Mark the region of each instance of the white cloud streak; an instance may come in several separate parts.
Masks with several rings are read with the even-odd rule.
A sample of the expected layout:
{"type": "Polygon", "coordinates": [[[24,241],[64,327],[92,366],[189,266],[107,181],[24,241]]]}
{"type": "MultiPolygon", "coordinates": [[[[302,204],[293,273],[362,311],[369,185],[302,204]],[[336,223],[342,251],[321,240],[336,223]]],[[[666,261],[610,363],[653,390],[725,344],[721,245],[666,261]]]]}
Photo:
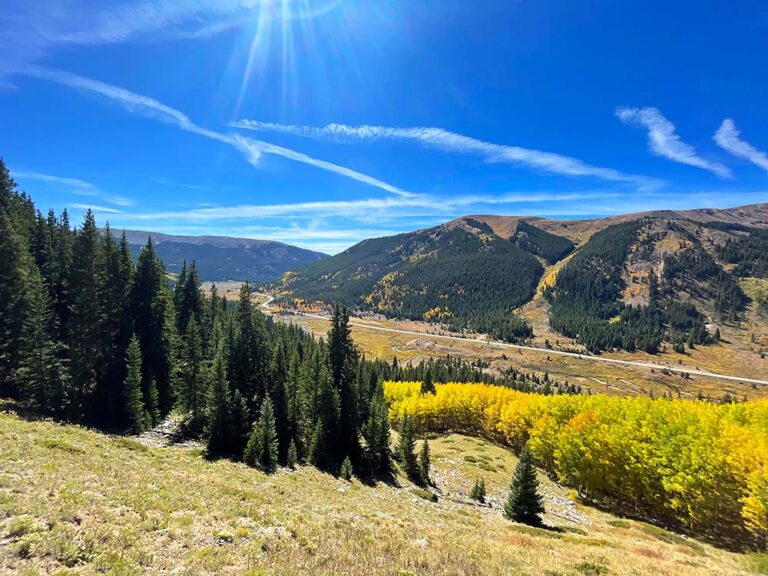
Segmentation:
{"type": "Polygon", "coordinates": [[[456,210],[483,205],[490,206],[519,203],[583,201],[588,199],[601,200],[618,197],[616,194],[546,193],[526,193],[522,192],[496,195],[470,195],[447,197],[424,195],[401,197],[374,198],[355,200],[299,202],[294,203],[259,205],[249,204],[229,206],[206,207],[180,211],[168,211],[131,214],[131,218],[142,220],[182,219],[201,222],[207,221],[265,218],[322,218],[333,217],[370,218],[377,214],[386,214],[390,217],[394,212],[401,216],[405,213],[422,215],[438,213],[449,214],[456,210]]]}
{"type": "Polygon", "coordinates": [[[102,212],[112,214],[122,214],[124,211],[114,208],[91,204],[76,203],[72,204],[72,208],[83,210],[91,209],[95,212],[102,212]]]}
{"type": "Polygon", "coordinates": [[[63,185],[76,189],[75,192],[85,195],[95,195],[97,190],[96,186],[89,182],[74,178],[51,175],[33,171],[14,171],[12,175],[18,179],[32,180],[63,185]]]}
{"type": "Polygon", "coordinates": [[[707,160],[698,155],[694,147],[682,141],[676,132],[675,126],[661,114],[659,110],[651,107],[641,108],[618,107],[615,114],[624,124],[642,126],[648,130],[648,138],[650,151],[656,155],[680,163],[700,168],[711,172],[721,178],[732,179],[732,174],[729,168],[720,163],[707,160]]]}
{"type": "Polygon", "coordinates": [[[481,156],[488,162],[520,165],[552,173],[569,176],[592,177],[608,181],[633,183],[642,186],[658,186],[661,182],[647,177],[625,174],[617,170],[593,166],[579,159],[555,153],[520,147],[496,144],[461,135],[440,128],[424,127],[397,128],[371,125],[353,126],[341,124],[331,124],[323,127],[300,126],[279,124],[243,119],[231,124],[237,128],[258,131],[276,132],[305,137],[335,141],[364,141],[389,140],[414,141],[426,147],[433,148],[450,153],[471,154],[481,156]]]}
{"type": "Polygon", "coordinates": [[[749,143],[740,138],[740,133],[732,119],[725,119],[714,135],[713,140],[721,147],[733,155],[749,161],[768,172],[768,155],[754,147],[749,143]]]}
{"type": "Polygon", "coordinates": [[[71,193],[80,196],[92,197],[99,196],[105,201],[114,205],[126,207],[134,204],[133,200],[122,196],[112,195],[102,195],[98,187],[91,183],[77,178],[65,177],[47,174],[34,171],[25,171],[13,171],[12,175],[16,178],[23,180],[30,180],[65,186],[69,188],[71,193]]]}
{"type": "Polygon", "coordinates": [[[262,154],[271,154],[342,176],[386,191],[399,196],[408,196],[412,194],[379,179],[330,162],[314,158],[302,153],[266,142],[235,135],[224,134],[197,125],[184,113],[157,100],[110,84],[78,76],[67,72],[36,67],[32,67],[25,72],[26,75],[58,83],[72,88],[97,94],[118,103],[129,112],[158,121],[174,125],[181,129],[228,145],[239,151],[251,165],[258,166],[262,154]]]}

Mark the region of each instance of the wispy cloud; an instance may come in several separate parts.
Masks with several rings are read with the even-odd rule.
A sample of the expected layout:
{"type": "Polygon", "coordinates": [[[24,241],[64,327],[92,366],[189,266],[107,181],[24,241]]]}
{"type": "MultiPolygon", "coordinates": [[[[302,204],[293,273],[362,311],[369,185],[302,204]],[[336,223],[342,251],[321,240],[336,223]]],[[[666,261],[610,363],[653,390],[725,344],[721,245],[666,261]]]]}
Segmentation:
{"type": "Polygon", "coordinates": [[[98,192],[96,186],[89,182],[80,179],[74,178],[51,175],[33,171],[15,170],[12,172],[15,179],[32,180],[63,185],[74,189],[74,192],[83,195],[94,195],[98,192]]]}
{"type": "Polygon", "coordinates": [[[201,222],[206,221],[266,218],[308,217],[323,218],[331,217],[370,218],[384,214],[388,216],[408,214],[448,214],[471,207],[550,202],[573,202],[589,200],[603,201],[607,198],[615,198],[619,195],[611,193],[533,193],[517,192],[508,194],[488,195],[483,194],[451,196],[416,195],[408,197],[392,197],[334,201],[319,201],[261,205],[251,204],[195,208],[181,211],[167,211],[131,214],[131,217],[140,220],[182,219],[201,222]]]}
{"type": "Polygon", "coordinates": [[[71,193],[79,196],[92,197],[99,196],[102,200],[114,205],[126,207],[134,204],[133,200],[123,196],[107,194],[102,194],[100,190],[95,184],[81,179],[52,175],[34,171],[14,170],[13,175],[16,179],[36,181],[59,185],[69,188],[71,193]]]}
{"type": "Polygon", "coordinates": [[[153,181],[157,183],[162,185],[176,187],[193,190],[206,190],[209,188],[201,185],[182,183],[184,182],[178,182],[171,180],[159,178],[154,178],[153,181]]]}
{"type": "Polygon", "coordinates": [[[112,214],[122,214],[123,211],[115,208],[85,203],[76,203],[72,204],[72,208],[83,210],[91,209],[95,212],[100,212],[112,214]]]}
{"type": "Polygon", "coordinates": [[[720,163],[707,160],[698,155],[694,147],[682,141],[676,132],[675,126],[667,119],[661,113],[658,109],[650,107],[642,108],[633,108],[619,107],[616,111],[617,117],[626,124],[644,126],[648,131],[649,147],[653,154],[684,164],[707,170],[722,178],[731,179],[732,174],[729,168],[720,163]]]}
{"type": "Polygon", "coordinates": [[[270,154],[315,167],[322,170],[340,175],[400,196],[408,196],[412,194],[393,185],[373,177],[333,163],[311,157],[306,154],[258,140],[218,132],[197,125],[184,113],[157,100],[119,87],[95,80],[86,78],[63,71],[34,67],[26,71],[26,75],[55,82],[72,88],[97,94],[118,103],[132,113],[176,126],[182,130],[224,143],[238,150],[251,165],[258,166],[262,154],[270,154]]]}
{"type": "Polygon", "coordinates": [[[364,141],[387,140],[414,141],[424,146],[451,153],[479,155],[489,162],[519,165],[561,175],[591,177],[614,182],[626,182],[644,186],[659,185],[660,181],[645,177],[628,174],[609,168],[594,166],[576,158],[555,153],[521,147],[491,143],[455,133],[440,128],[424,127],[398,128],[371,125],[353,126],[341,124],[331,124],[323,127],[300,126],[279,124],[243,119],[232,123],[233,127],[257,131],[277,132],[306,137],[336,141],[346,141],[359,140],[364,141]]]}
{"type": "Polygon", "coordinates": [[[753,163],[768,172],[768,155],[754,147],[749,143],[740,138],[740,132],[736,127],[734,121],[730,119],[725,119],[713,137],[714,141],[721,147],[733,155],[747,160],[753,163]]]}

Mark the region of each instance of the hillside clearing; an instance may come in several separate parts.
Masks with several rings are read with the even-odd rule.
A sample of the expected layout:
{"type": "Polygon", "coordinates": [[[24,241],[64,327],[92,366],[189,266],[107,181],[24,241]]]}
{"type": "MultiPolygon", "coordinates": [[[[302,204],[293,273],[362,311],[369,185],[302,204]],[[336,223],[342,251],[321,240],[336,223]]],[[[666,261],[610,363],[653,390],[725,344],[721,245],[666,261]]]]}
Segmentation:
{"type": "Polygon", "coordinates": [[[148,447],[129,438],[114,437],[72,426],[26,421],[10,413],[0,414],[0,574],[251,574],[551,574],[657,574],[748,574],[748,559],[641,523],[621,519],[571,503],[563,490],[545,480],[548,509],[547,522],[559,531],[535,529],[505,521],[498,509],[516,460],[510,452],[482,440],[456,435],[432,439],[433,473],[441,500],[435,504],[420,498],[412,488],[381,484],[372,487],[355,480],[350,484],[309,467],[268,476],[240,464],[227,461],[207,462],[196,449],[148,447]],[[482,475],[487,482],[491,506],[474,505],[464,496],[475,478],[482,475]]]}

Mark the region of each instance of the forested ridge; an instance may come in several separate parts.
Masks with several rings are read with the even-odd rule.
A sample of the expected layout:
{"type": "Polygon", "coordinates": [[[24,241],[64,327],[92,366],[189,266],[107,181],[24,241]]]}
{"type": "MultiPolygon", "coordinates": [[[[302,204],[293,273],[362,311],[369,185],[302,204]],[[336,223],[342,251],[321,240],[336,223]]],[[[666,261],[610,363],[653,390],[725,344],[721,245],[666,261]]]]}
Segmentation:
{"type": "Polygon", "coordinates": [[[549,233],[525,221],[520,221],[517,226],[516,234],[511,240],[526,251],[541,257],[550,264],[554,264],[572,252],[575,247],[571,241],[564,237],[549,233]]]}
{"type": "Polygon", "coordinates": [[[712,343],[719,338],[717,331],[711,333],[706,329],[707,318],[692,300],[710,301],[719,321],[738,322],[747,302],[747,298],[732,275],[724,271],[704,249],[698,239],[680,224],[671,221],[666,223],[662,232],[653,232],[650,225],[655,221],[643,219],[611,226],[595,234],[560,271],[554,285],[547,290],[546,296],[550,302],[550,323],[554,329],[582,343],[592,352],[615,349],[632,351],[638,349],[653,353],[658,352],[663,341],[669,341],[677,352],[683,352],[686,346],[712,343]],[[644,261],[652,261],[654,242],[663,241],[668,231],[687,242],[686,247],[663,257],[661,278],[651,270],[647,277],[648,300],[646,305],[628,305],[623,302],[622,295],[627,284],[623,276],[631,254],[644,261]]]}
{"type": "Polygon", "coordinates": [[[575,489],[582,498],[620,513],[651,520],[733,548],[765,547],[768,536],[768,401],[716,405],[700,401],[596,396],[542,396],[479,384],[453,383],[436,386],[435,394],[422,394],[419,382],[385,382],[390,420],[398,423],[406,412],[415,430],[438,432],[449,430],[481,435],[519,451],[527,445],[539,465],[560,482],[575,489]]]}
{"type": "Polygon", "coordinates": [[[530,299],[543,272],[542,266],[534,256],[511,242],[497,237],[484,225],[470,221],[466,225],[450,228],[440,227],[419,232],[363,241],[338,255],[316,263],[284,277],[282,288],[288,292],[287,296],[327,302],[340,301],[351,307],[373,311],[397,318],[440,321],[457,330],[470,329],[489,333],[499,339],[514,341],[531,337],[532,331],[528,324],[513,314],[513,310],[530,299]]]}
{"type": "Polygon", "coordinates": [[[749,277],[768,278],[768,230],[746,228],[747,233],[728,240],[724,245],[718,246],[716,255],[725,262],[736,265],[733,274],[742,277],[749,277]]]}

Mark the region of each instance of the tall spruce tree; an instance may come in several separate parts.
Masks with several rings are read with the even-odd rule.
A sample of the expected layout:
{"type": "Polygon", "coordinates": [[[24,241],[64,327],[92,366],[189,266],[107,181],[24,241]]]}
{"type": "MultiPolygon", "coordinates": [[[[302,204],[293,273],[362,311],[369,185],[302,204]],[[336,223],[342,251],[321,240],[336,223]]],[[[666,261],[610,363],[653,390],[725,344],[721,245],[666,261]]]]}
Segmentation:
{"type": "Polygon", "coordinates": [[[511,484],[511,489],[504,506],[504,516],[511,520],[535,526],[542,524],[541,516],[544,512],[543,499],[538,490],[538,480],[534,463],[527,445],[521,451],[511,484]]]}
{"type": "Polygon", "coordinates": [[[246,464],[260,468],[267,472],[274,471],[278,463],[278,439],[273,404],[268,394],[262,403],[257,420],[254,424],[243,457],[246,464]]]}
{"type": "Polygon", "coordinates": [[[338,303],[333,308],[332,327],[328,334],[329,358],[333,388],[337,392],[339,399],[339,427],[338,436],[339,442],[334,451],[337,459],[348,454],[355,458],[359,453],[359,416],[357,387],[357,366],[360,354],[352,341],[348,310],[338,303]]]}
{"type": "Polygon", "coordinates": [[[172,298],[177,322],[177,328],[180,334],[185,334],[185,329],[182,329],[180,321],[182,317],[182,309],[184,297],[184,293],[186,289],[187,271],[187,263],[185,259],[175,282],[172,298]]]}
{"type": "Polygon", "coordinates": [[[383,392],[383,384],[379,382],[374,392],[370,407],[369,417],[362,430],[366,445],[366,454],[369,464],[374,472],[382,474],[389,472],[391,467],[390,458],[390,428],[388,418],[388,409],[383,392]]]}
{"type": "MultiPolygon", "coordinates": [[[[187,325],[193,317],[200,327],[202,319],[203,307],[203,296],[201,290],[201,285],[195,260],[186,272],[181,290],[180,301],[176,310],[178,331],[183,335],[186,331],[187,325]]],[[[178,283],[181,284],[181,276],[178,283]]]]}
{"type": "Polygon", "coordinates": [[[124,406],[125,419],[132,434],[140,434],[146,429],[147,421],[146,411],[141,388],[142,379],[141,364],[141,351],[138,339],[134,335],[130,341],[126,353],[126,374],[123,383],[122,395],[124,406]]]}
{"type": "Polygon", "coordinates": [[[176,341],[174,314],[162,264],[157,257],[150,237],[139,255],[131,295],[131,314],[134,320],[135,331],[143,352],[143,387],[145,398],[149,395],[150,382],[154,380],[157,388],[158,396],[158,406],[161,416],[166,414],[172,407],[175,399],[176,353],[175,345],[176,341]]]}
{"type": "Polygon", "coordinates": [[[402,417],[400,425],[399,434],[398,451],[403,469],[408,477],[411,481],[420,482],[419,468],[415,451],[415,444],[414,431],[410,416],[405,412],[402,417]]]}
{"type": "Polygon", "coordinates": [[[63,346],[57,339],[56,319],[51,310],[49,294],[38,271],[34,269],[31,274],[26,297],[27,304],[21,341],[19,366],[17,376],[22,398],[32,407],[60,416],[65,410],[65,398],[69,385],[69,376],[67,364],[61,353],[63,346]]]}
{"type": "Polygon", "coordinates": [[[76,420],[86,416],[92,421],[98,419],[99,407],[94,400],[101,366],[105,359],[107,351],[101,339],[104,319],[103,308],[100,304],[101,287],[104,281],[105,270],[101,240],[92,211],[88,210],[81,229],[77,233],[74,244],[69,299],[69,317],[68,322],[69,346],[73,384],[73,395],[69,404],[71,409],[70,416],[76,420]]]}
{"type": "MultiPolygon", "coordinates": [[[[15,371],[18,367],[19,353],[24,320],[26,315],[24,294],[32,266],[23,236],[18,233],[9,210],[0,204],[0,279],[0,391],[13,395],[18,392],[15,385],[15,371]]],[[[3,189],[8,185],[7,181],[13,182],[8,175],[4,165],[0,159],[0,195],[12,194],[14,189],[3,189]]]]}
{"type": "Polygon", "coordinates": [[[290,424],[288,418],[287,393],[286,389],[288,377],[288,364],[285,340],[281,339],[275,344],[275,351],[272,355],[270,374],[271,389],[269,393],[274,409],[279,450],[280,461],[285,462],[287,454],[290,432],[290,424]]]}
{"type": "Polygon", "coordinates": [[[229,365],[230,380],[234,388],[238,390],[245,399],[250,410],[255,412],[267,390],[268,371],[270,358],[265,336],[259,315],[254,309],[252,301],[252,287],[246,282],[241,288],[237,306],[235,326],[231,334],[229,365]]]}
{"type": "Polygon", "coordinates": [[[200,432],[204,423],[205,407],[207,395],[203,343],[197,322],[193,316],[188,322],[184,340],[181,369],[180,398],[183,408],[189,412],[189,427],[194,434],[200,432]]]}
{"type": "Polygon", "coordinates": [[[430,450],[428,440],[425,434],[419,454],[418,461],[419,476],[423,484],[427,485],[431,483],[430,474],[431,463],[430,460],[430,450]]]}
{"type": "Polygon", "coordinates": [[[207,420],[206,425],[207,447],[209,455],[216,456],[231,454],[231,446],[233,430],[231,395],[225,367],[224,351],[219,347],[210,370],[209,390],[207,402],[207,420]]]}
{"type": "Polygon", "coordinates": [[[331,467],[337,460],[336,455],[338,451],[339,407],[340,403],[337,391],[333,388],[331,380],[326,370],[317,385],[318,389],[316,412],[309,452],[310,461],[316,466],[323,468],[331,467]]]}
{"type": "Polygon", "coordinates": [[[97,421],[104,426],[119,423],[123,402],[121,384],[125,378],[125,354],[133,332],[128,309],[133,267],[124,234],[119,247],[115,241],[108,225],[104,230],[103,243],[104,274],[99,289],[99,306],[103,309],[100,334],[103,356],[97,381],[96,398],[97,421]]]}

